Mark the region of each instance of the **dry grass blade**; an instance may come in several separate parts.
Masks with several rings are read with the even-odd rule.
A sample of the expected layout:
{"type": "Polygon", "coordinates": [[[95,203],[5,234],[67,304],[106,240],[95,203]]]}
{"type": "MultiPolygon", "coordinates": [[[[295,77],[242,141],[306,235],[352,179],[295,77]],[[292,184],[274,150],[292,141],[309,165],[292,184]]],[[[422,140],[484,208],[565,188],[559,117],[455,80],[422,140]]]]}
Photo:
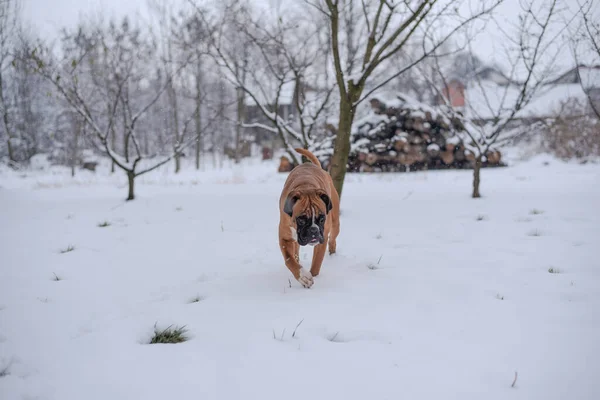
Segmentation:
{"type": "Polygon", "coordinates": [[[298,328],[302,323],[304,319],[302,319],[297,325],[293,332],[292,337],[293,338],[295,337],[296,333],[296,332],[298,328]]]}

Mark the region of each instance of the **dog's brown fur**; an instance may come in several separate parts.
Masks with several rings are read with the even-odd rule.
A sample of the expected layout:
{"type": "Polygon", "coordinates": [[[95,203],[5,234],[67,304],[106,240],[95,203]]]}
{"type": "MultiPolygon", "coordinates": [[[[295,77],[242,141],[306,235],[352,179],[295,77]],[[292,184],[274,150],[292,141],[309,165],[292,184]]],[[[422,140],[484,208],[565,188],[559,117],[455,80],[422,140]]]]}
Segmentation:
{"type": "Polygon", "coordinates": [[[340,231],[339,212],[339,197],[330,175],[322,169],[319,161],[310,151],[299,148],[296,151],[309,159],[313,163],[306,163],[296,166],[289,174],[281,194],[279,206],[280,210],[279,243],[286,265],[296,279],[305,287],[311,287],[314,282],[312,278],[319,274],[327,246],[329,244],[329,254],[336,253],[336,239],[340,231]],[[299,262],[299,250],[300,246],[294,234],[297,230],[296,219],[299,215],[306,214],[311,215],[316,211],[326,215],[323,238],[324,242],[315,246],[313,253],[313,257],[309,276],[299,262]],[[287,198],[297,198],[293,208],[293,212],[291,218],[284,210],[287,198]],[[322,198],[323,193],[329,197],[331,205],[331,210],[327,213],[326,204],[322,198]]]}

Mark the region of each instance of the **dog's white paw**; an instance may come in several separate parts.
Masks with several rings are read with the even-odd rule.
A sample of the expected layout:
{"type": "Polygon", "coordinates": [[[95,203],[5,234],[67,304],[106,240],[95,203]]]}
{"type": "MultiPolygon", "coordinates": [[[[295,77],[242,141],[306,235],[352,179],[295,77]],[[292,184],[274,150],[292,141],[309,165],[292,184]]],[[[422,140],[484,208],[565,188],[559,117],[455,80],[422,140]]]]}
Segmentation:
{"type": "Polygon", "coordinates": [[[310,288],[314,283],[313,277],[311,273],[303,268],[300,268],[300,275],[298,279],[297,279],[300,284],[304,287],[306,288],[310,288]]]}

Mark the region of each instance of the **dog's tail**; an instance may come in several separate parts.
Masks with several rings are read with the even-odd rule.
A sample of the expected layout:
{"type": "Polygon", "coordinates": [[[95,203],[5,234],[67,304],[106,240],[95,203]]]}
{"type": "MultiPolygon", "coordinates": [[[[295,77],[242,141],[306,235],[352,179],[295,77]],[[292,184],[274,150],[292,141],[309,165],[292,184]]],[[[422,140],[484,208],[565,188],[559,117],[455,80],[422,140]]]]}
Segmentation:
{"type": "Polygon", "coordinates": [[[301,148],[296,148],[295,151],[309,159],[311,162],[319,167],[321,167],[321,163],[313,153],[305,149],[301,148]]]}

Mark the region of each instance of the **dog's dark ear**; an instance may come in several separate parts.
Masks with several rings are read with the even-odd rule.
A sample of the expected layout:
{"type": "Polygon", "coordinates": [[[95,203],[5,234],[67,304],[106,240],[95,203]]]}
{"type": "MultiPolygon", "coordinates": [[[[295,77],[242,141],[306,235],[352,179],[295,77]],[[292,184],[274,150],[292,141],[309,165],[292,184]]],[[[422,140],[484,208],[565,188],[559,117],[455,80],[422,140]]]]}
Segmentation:
{"type": "Polygon", "coordinates": [[[324,202],[326,206],[326,212],[329,213],[329,212],[332,208],[331,201],[328,195],[324,193],[320,194],[320,197],[324,202]]]}
{"type": "Polygon", "coordinates": [[[291,217],[293,213],[293,208],[298,199],[298,197],[296,196],[291,196],[287,198],[284,204],[284,212],[290,216],[291,217]]]}

